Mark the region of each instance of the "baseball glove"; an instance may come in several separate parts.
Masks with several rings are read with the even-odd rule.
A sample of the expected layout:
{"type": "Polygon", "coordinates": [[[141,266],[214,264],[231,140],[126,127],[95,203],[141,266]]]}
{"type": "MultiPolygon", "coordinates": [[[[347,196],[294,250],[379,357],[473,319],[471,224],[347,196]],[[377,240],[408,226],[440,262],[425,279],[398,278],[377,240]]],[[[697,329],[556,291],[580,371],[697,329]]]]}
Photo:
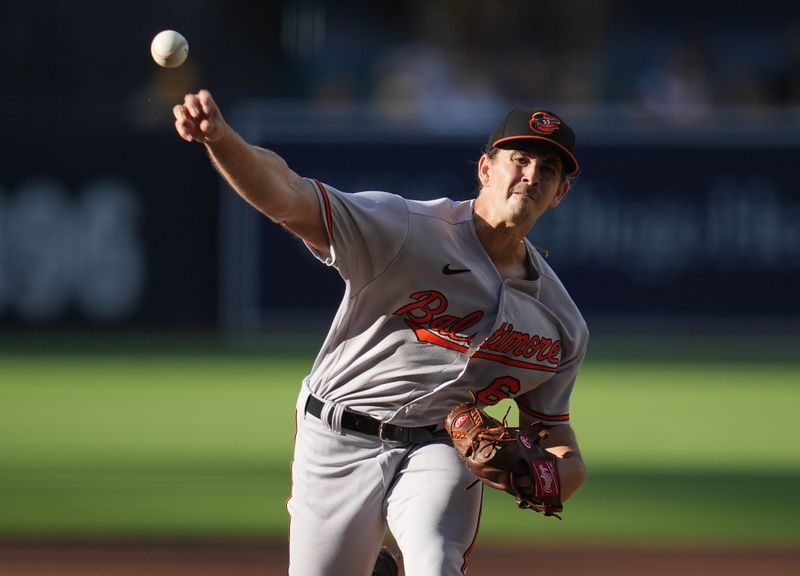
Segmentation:
{"type": "Polygon", "coordinates": [[[514,496],[519,508],[530,509],[548,516],[557,516],[563,509],[560,496],[560,485],[555,456],[541,448],[540,442],[550,434],[541,422],[533,423],[524,430],[506,425],[505,417],[502,423],[478,407],[473,398],[473,402],[464,402],[452,410],[446,419],[445,426],[452,439],[456,451],[467,466],[480,481],[491,487],[505,491],[514,496]]]}

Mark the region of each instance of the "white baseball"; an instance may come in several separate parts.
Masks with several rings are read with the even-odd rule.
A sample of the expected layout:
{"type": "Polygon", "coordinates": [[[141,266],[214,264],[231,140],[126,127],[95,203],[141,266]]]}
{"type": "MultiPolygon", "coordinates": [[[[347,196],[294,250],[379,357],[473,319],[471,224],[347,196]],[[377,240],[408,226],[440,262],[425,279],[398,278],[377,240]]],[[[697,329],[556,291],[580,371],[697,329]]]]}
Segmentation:
{"type": "Polygon", "coordinates": [[[185,37],[178,32],[173,30],[165,30],[158,33],[153,39],[151,43],[151,54],[154,61],[162,67],[171,68],[177,67],[184,63],[188,55],[188,43],[185,37]]]}

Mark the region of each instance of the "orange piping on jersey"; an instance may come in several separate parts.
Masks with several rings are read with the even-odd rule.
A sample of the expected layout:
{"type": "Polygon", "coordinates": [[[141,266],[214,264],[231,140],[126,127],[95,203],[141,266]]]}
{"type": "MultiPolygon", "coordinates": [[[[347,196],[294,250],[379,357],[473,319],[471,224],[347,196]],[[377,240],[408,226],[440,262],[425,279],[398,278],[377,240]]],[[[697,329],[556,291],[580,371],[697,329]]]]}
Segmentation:
{"type": "Polygon", "coordinates": [[[558,367],[559,366],[548,366],[530,363],[512,359],[505,356],[493,354],[481,351],[478,351],[473,354],[474,357],[486,359],[512,366],[533,370],[549,372],[556,372],[558,367]]]}
{"type": "Polygon", "coordinates": [[[518,408],[526,414],[544,422],[560,422],[569,421],[570,417],[570,414],[556,415],[546,415],[539,412],[533,410],[527,407],[522,405],[518,402],[518,408]]]}
{"type": "Polygon", "coordinates": [[[333,237],[333,227],[331,209],[328,194],[324,186],[320,181],[315,179],[314,181],[317,185],[321,193],[323,199],[325,216],[326,223],[328,230],[329,238],[332,243],[333,237]]]}
{"type": "MultiPolygon", "coordinates": [[[[469,348],[441,337],[433,333],[427,329],[406,319],[405,322],[414,332],[418,340],[467,354],[469,348]]],[[[557,366],[548,366],[515,360],[502,355],[494,354],[483,351],[477,351],[472,356],[485,359],[520,368],[539,371],[550,372],[557,372],[557,366]]]]}
{"type": "Polygon", "coordinates": [[[473,550],[478,534],[482,515],[483,497],[484,493],[482,484],[480,485],[481,495],[479,507],[478,516],[472,541],[463,556],[463,563],[461,567],[461,573],[466,575],[468,566],[468,559],[473,550]]]}
{"type": "MultiPolygon", "coordinates": [[[[294,414],[294,441],[296,444],[298,431],[297,420],[297,410],[295,407],[294,414]]],[[[293,487],[294,479],[293,481],[294,471],[294,457],[292,457],[289,464],[290,470],[290,483],[293,487]]],[[[289,502],[291,499],[291,490],[290,493],[287,497],[284,503],[284,507],[288,510],[289,502]]],[[[289,534],[291,532],[291,514],[289,514],[288,523],[289,534]]]]}

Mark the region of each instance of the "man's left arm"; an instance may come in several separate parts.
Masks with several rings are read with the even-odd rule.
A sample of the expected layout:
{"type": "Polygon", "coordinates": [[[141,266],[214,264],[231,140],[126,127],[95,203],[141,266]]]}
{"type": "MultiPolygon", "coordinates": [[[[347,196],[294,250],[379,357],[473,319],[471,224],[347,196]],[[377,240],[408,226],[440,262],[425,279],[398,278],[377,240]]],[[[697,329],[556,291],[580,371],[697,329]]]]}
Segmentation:
{"type": "MultiPolygon", "coordinates": [[[[568,425],[557,425],[548,428],[550,434],[540,442],[541,447],[556,456],[558,473],[560,481],[561,495],[562,502],[567,500],[584,482],[586,473],[584,463],[580,453],[575,433],[572,427],[568,425]]],[[[520,429],[525,430],[534,419],[520,411],[519,418],[520,429]]]]}

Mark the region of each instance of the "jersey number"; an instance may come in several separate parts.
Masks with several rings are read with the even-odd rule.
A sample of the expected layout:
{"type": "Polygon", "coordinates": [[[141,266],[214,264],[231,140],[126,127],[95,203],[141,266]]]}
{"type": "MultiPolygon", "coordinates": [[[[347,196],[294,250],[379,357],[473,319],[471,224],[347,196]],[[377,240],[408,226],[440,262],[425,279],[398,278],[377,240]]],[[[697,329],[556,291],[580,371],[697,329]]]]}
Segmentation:
{"type": "Polygon", "coordinates": [[[479,392],[476,396],[479,401],[487,405],[493,405],[519,392],[521,388],[519,380],[510,376],[504,376],[495,379],[490,385],[479,392]]]}

